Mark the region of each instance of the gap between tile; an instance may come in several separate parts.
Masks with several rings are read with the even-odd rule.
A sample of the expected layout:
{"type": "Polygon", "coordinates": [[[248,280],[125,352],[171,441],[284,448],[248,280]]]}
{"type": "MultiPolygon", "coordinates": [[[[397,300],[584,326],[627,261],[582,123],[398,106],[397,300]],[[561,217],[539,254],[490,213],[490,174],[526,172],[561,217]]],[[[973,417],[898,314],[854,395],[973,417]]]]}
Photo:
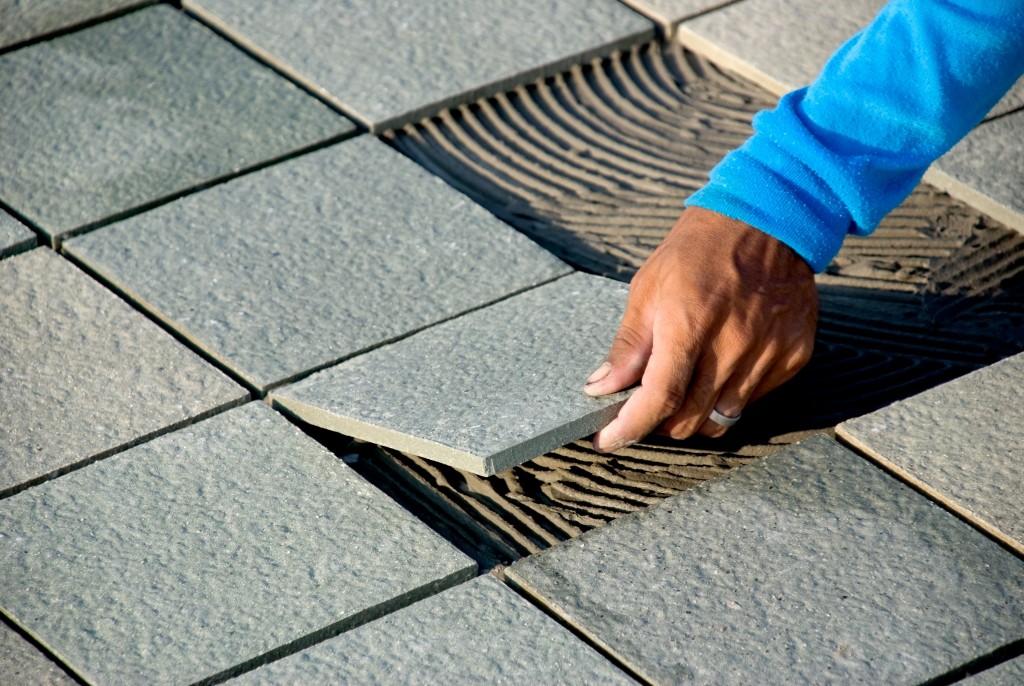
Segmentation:
{"type": "MultiPolygon", "coordinates": [[[[158,4],[162,4],[160,0],[139,0],[135,5],[119,8],[61,28],[51,30],[13,44],[0,48],[0,56],[28,46],[58,38],[102,23],[120,18],[158,4]]],[[[169,0],[169,4],[176,6],[180,4],[180,0],[169,0]]]]}
{"type": "Polygon", "coordinates": [[[24,640],[63,672],[71,679],[82,686],[89,686],[88,682],[46,645],[12,619],[1,606],[0,608],[0,623],[8,628],[24,640]]]}

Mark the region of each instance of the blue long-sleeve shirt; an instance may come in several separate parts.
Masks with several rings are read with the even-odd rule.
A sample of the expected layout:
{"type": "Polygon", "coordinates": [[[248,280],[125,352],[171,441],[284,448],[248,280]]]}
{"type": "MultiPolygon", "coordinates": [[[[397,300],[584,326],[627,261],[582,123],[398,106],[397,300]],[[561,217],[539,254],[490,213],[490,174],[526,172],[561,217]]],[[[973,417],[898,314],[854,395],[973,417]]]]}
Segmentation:
{"type": "Polygon", "coordinates": [[[854,36],[831,57],[813,84],[785,95],[775,110],[759,113],[754,120],[754,136],[716,165],[706,186],[688,199],[687,204],[707,208],[750,224],[788,244],[818,272],[826,268],[848,233],[866,235],[915,188],[929,165],[970,131],[1024,72],[1024,0],[891,0],[869,26],[854,36]]]}

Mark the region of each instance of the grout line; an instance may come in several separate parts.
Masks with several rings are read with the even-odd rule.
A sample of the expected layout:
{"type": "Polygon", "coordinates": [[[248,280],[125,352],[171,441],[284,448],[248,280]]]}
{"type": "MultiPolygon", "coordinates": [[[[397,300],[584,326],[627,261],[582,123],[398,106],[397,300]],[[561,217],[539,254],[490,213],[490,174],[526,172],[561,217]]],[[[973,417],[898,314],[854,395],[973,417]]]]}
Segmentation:
{"type": "Polygon", "coordinates": [[[183,198],[229,182],[275,165],[284,163],[300,157],[360,136],[365,132],[358,128],[353,131],[333,135],[321,140],[289,151],[253,164],[192,185],[96,220],[65,231],[58,231],[52,234],[52,243],[54,248],[60,250],[64,241],[104,227],[157,208],[183,198]]]}
{"type": "Polygon", "coordinates": [[[130,449],[147,443],[162,436],[192,425],[250,402],[252,397],[240,396],[187,418],[161,427],[148,433],[143,434],[117,446],[96,453],[80,461],[54,469],[41,476],[36,477],[0,491],[0,500],[16,495],[33,487],[50,481],[69,473],[77,471],[101,460],[118,455],[130,449]]]}
{"type": "Polygon", "coordinates": [[[67,26],[51,30],[28,38],[16,43],[0,48],[0,56],[20,49],[65,36],[110,21],[115,20],[144,9],[163,3],[159,0],[138,0],[135,4],[109,12],[96,15],[67,26]]]}
{"type": "Polygon", "coordinates": [[[619,0],[619,2],[637,13],[654,22],[657,26],[660,37],[670,38],[680,24],[717,11],[745,0],[721,0],[716,4],[676,18],[671,18],[659,13],[645,4],[644,0],[619,0]]]}
{"type": "Polygon", "coordinates": [[[205,362],[209,364],[239,385],[250,394],[250,400],[261,400],[267,393],[219,358],[214,353],[207,350],[198,339],[194,339],[185,332],[175,327],[173,319],[162,314],[158,308],[149,306],[141,299],[133,296],[119,284],[102,274],[88,263],[62,246],[59,254],[126,303],[127,305],[153,323],[205,362]]]}
{"type": "Polygon", "coordinates": [[[655,686],[656,682],[639,673],[613,652],[612,649],[582,627],[574,624],[538,594],[507,577],[503,569],[495,571],[492,575],[499,579],[509,588],[594,650],[634,680],[647,686],[655,686]]]}
{"type": "Polygon", "coordinates": [[[195,682],[192,686],[208,686],[221,683],[279,660],[298,653],[308,648],[370,623],[471,580],[477,576],[477,571],[475,566],[453,572],[445,577],[428,582],[416,588],[357,612],[344,619],[311,632],[307,634],[233,666],[221,672],[195,682]]]}
{"type": "Polygon", "coordinates": [[[90,683],[71,667],[69,662],[61,658],[42,641],[21,625],[4,609],[0,608],[0,625],[4,625],[17,634],[76,683],[86,686],[90,683]]]}
{"type": "Polygon", "coordinates": [[[835,432],[835,440],[840,444],[874,465],[881,470],[980,532],[1019,559],[1024,560],[1024,546],[997,528],[943,494],[894,464],[855,439],[839,431],[835,432]]]}
{"type": "Polygon", "coordinates": [[[1004,645],[990,652],[953,669],[946,673],[925,682],[920,686],[947,686],[963,680],[970,676],[977,675],[1018,657],[1024,656],[1024,638],[1004,645]]]}

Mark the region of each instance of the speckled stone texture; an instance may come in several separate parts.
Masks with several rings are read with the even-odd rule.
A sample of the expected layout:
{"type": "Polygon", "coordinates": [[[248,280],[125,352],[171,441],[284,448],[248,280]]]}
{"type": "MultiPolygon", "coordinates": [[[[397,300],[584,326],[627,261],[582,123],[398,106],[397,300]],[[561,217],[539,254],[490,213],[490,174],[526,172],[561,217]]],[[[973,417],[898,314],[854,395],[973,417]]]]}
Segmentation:
{"type": "Polygon", "coordinates": [[[942,674],[1024,635],[1024,562],[975,529],[829,439],[820,436],[514,564],[506,575],[653,683],[858,683],[915,684],[942,674]]]}
{"type": "Polygon", "coordinates": [[[598,653],[491,576],[483,576],[442,593],[232,681],[232,686],[264,684],[365,683],[421,684],[631,684],[635,683],[598,653]]]}
{"type": "MultiPolygon", "coordinates": [[[[1024,109],[1012,114],[981,124],[934,165],[935,169],[953,180],[954,184],[976,191],[982,197],[965,197],[975,206],[1024,232],[1024,109]]],[[[936,182],[955,195],[962,195],[957,188],[940,180],[936,182]]]]}
{"type": "Polygon", "coordinates": [[[577,273],[358,357],[272,393],[273,403],[311,424],[415,454],[482,475],[491,475],[596,431],[613,418],[629,392],[593,399],[582,392],[583,381],[602,362],[625,309],[627,285],[600,277],[577,273]]]}
{"type": "Polygon", "coordinates": [[[51,237],[63,234],[354,129],[352,123],[182,13],[168,6],[157,6],[0,56],[0,187],[0,198],[51,237]]]}
{"type": "Polygon", "coordinates": [[[0,622],[0,683],[13,685],[52,686],[72,686],[76,683],[66,673],[32,645],[4,624],[0,622]]]}
{"type": "Polygon", "coordinates": [[[263,389],[460,313],[570,272],[570,268],[420,167],[372,137],[365,136],[259,171],[69,242],[66,249],[256,387],[263,389]]]}
{"type": "Polygon", "coordinates": [[[584,60],[587,56],[611,51],[614,47],[641,40],[653,34],[653,24],[614,0],[492,0],[484,4],[476,0],[349,0],[345,1],[301,0],[284,5],[274,0],[188,0],[185,5],[276,62],[375,130],[413,121],[457,102],[468,102],[584,60]]]}
{"type": "Polygon", "coordinates": [[[1003,663],[960,682],[963,686],[1019,686],[1024,683],[1024,656],[1003,663]]]}
{"type": "Polygon", "coordinates": [[[732,0],[620,0],[644,15],[652,19],[664,27],[670,27],[682,20],[688,19],[726,4],[732,0]]]}
{"type": "Polygon", "coordinates": [[[35,234],[4,211],[0,209],[0,259],[18,253],[36,246],[37,242],[35,234]]]}
{"type": "Polygon", "coordinates": [[[244,390],[52,251],[42,248],[0,261],[0,351],[0,494],[34,479],[52,475],[94,457],[116,451],[151,435],[249,397],[244,390]]]}
{"type": "Polygon", "coordinates": [[[1024,357],[1023,353],[873,413],[841,424],[837,430],[840,436],[941,501],[954,508],[1024,553],[1024,490],[1021,485],[1024,474],[1024,400],[1020,394],[1024,383],[1024,357]]]}
{"type": "MultiPolygon", "coordinates": [[[[820,2],[816,0],[743,0],[683,23],[679,36],[683,43],[698,48],[723,66],[735,69],[779,95],[812,82],[833,52],[857,32],[872,21],[888,0],[842,0],[838,2],[820,2]]],[[[1004,114],[1024,104],[1024,79],[990,111],[989,116],[1004,114]]],[[[633,0],[637,2],[663,2],[667,0],[633,0]]]]}
{"type": "Polygon", "coordinates": [[[30,39],[63,29],[141,4],[140,0],[4,0],[0,5],[0,49],[18,44],[30,39]]]}
{"type": "Polygon", "coordinates": [[[92,683],[193,683],[298,641],[291,650],[473,576],[475,564],[263,404],[253,402],[0,501],[0,606],[92,683]]]}

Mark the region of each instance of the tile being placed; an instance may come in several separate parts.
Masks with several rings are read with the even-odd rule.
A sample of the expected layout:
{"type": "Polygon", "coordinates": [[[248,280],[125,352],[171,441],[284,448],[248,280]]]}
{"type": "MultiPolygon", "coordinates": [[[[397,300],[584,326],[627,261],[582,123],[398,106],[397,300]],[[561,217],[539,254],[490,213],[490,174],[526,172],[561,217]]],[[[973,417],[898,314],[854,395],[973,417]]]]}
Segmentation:
{"type": "Polygon", "coordinates": [[[516,563],[506,572],[509,579],[653,683],[922,683],[1024,636],[1024,562],[963,521],[829,439],[815,438],[516,563]]]}
{"type": "Polygon", "coordinates": [[[195,683],[274,651],[294,650],[473,576],[474,563],[262,403],[250,403],[0,501],[0,607],[90,683],[195,683]]]}
{"type": "Polygon", "coordinates": [[[165,5],[144,9],[92,27],[0,56],[0,185],[0,198],[50,237],[57,237],[338,135],[353,131],[352,123],[181,12],[165,5]]]}
{"type": "Polygon", "coordinates": [[[0,497],[27,482],[57,474],[83,462],[120,450],[152,435],[247,399],[247,393],[128,305],[48,249],[41,248],[0,261],[0,352],[0,497]]]}
{"type": "Polygon", "coordinates": [[[417,120],[453,104],[462,103],[523,83],[654,35],[652,23],[614,0],[492,0],[484,4],[475,0],[349,0],[340,3],[323,0],[299,0],[285,5],[273,0],[187,0],[185,6],[326,97],[375,131],[417,120]]]}
{"type": "Polygon", "coordinates": [[[1019,392],[1024,385],[1024,357],[1023,353],[865,416],[839,424],[837,431],[840,436],[933,497],[959,512],[1024,554],[1024,490],[1020,487],[1024,468],[1024,428],[1019,420],[1024,414],[1024,403],[1019,392]]]}
{"type": "Polygon", "coordinates": [[[959,683],[963,686],[1019,686],[1024,683],[1024,656],[1008,661],[972,676],[959,683]]]}
{"type": "Polygon", "coordinates": [[[0,622],[0,683],[9,684],[30,684],[34,686],[74,686],[75,682],[59,667],[27,641],[4,624],[0,622]]]}
{"type": "Polygon", "coordinates": [[[1024,231],[1024,109],[994,120],[982,123],[932,166],[925,178],[948,192],[1020,231],[1024,231]]]}
{"type": "Polygon", "coordinates": [[[271,394],[273,404],[311,424],[439,461],[480,475],[491,475],[598,430],[614,417],[628,393],[593,399],[582,392],[583,381],[602,362],[625,309],[627,285],[599,277],[577,273],[352,359],[271,394]]]}
{"type": "Polygon", "coordinates": [[[34,38],[142,4],[139,0],[32,0],[28,1],[6,0],[0,4],[0,49],[15,45],[34,38]]]}
{"type": "Polygon", "coordinates": [[[259,171],[65,243],[69,252],[261,391],[395,338],[569,272],[570,268],[420,167],[372,137],[365,136],[259,171]]]}
{"type": "Polygon", "coordinates": [[[37,240],[35,234],[4,211],[0,209],[0,258],[15,254],[29,249],[37,245],[37,240]]]}
{"type": "Polygon", "coordinates": [[[623,672],[493,577],[485,575],[240,677],[231,686],[294,683],[519,684],[635,684],[623,672]]]}

